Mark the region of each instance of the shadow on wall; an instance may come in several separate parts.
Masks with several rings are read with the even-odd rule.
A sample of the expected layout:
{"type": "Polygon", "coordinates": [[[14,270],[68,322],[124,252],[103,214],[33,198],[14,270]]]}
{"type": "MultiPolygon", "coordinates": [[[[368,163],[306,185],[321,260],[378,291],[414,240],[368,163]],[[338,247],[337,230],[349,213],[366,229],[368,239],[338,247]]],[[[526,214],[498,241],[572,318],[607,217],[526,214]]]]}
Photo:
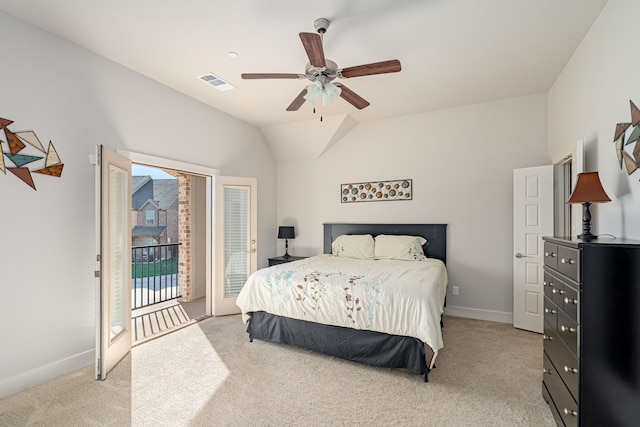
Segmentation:
{"type": "Polygon", "coordinates": [[[621,234],[622,237],[626,236],[625,215],[625,199],[631,195],[631,190],[628,177],[621,173],[620,173],[617,180],[614,191],[615,197],[618,203],[616,204],[618,208],[620,214],[621,234]]]}

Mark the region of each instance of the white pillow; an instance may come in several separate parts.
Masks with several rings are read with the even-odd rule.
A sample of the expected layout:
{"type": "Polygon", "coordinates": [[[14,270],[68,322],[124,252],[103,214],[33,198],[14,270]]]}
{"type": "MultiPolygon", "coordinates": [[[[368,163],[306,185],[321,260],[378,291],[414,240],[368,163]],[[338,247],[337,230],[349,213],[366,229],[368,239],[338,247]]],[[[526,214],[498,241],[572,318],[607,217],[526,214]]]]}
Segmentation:
{"type": "Polygon", "coordinates": [[[374,259],[374,240],[371,234],[367,234],[365,235],[342,235],[337,237],[332,243],[332,255],[343,257],[362,259],[374,259]]]}
{"type": "Polygon", "coordinates": [[[428,241],[421,236],[387,235],[382,234],[375,237],[375,249],[374,251],[376,259],[421,260],[426,260],[423,250],[423,245],[428,241]]]}

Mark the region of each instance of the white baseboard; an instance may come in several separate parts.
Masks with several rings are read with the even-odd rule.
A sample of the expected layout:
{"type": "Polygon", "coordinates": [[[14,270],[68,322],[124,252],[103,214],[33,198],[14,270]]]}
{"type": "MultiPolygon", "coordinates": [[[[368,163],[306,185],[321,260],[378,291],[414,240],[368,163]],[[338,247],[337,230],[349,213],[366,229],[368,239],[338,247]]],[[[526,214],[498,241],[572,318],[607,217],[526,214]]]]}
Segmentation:
{"type": "Polygon", "coordinates": [[[464,307],[446,306],[444,314],[446,315],[482,320],[513,324],[513,313],[485,310],[464,307]]]}
{"type": "Polygon", "coordinates": [[[95,363],[95,351],[93,349],[28,371],[4,379],[0,379],[0,398],[6,397],[10,395],[26,389],[43,383],[47,381],[69,373],[89,365],[95,363]]]}

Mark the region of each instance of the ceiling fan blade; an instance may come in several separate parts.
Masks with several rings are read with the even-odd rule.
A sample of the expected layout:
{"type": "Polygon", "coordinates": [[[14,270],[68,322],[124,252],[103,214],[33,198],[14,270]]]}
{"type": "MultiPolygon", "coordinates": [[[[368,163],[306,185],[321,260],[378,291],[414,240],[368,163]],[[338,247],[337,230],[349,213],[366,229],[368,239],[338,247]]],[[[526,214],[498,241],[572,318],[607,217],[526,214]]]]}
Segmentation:
{"type": "Polygon", "coordinates": [[[244,73],[240,75],[242,79],[297,79],[306,78],[305,76],[300,74],[284,73],[244,73]]]}
{"type": "Polygon", "coordinates": [[[304,33],[299,33],[299,35],[301,40],[310,62],[312,66],[317,67],[325,67],[326,65],[322,43],[322,39],[320,35],[316,33],[304,33]]]}
{"type": "Polygon", "coordinates": [[[362,109],[370,105],[370,103],[360,96],[353,91],[342,84],[335,84],[341,88],[341,92],[340,96],[348,102],[358,109],[362,109]]]}
{"type": "Polygon", "coordinates": [[[350,67],[345,68],[341,70],[341,75],[343,78],[347,78],[379,74],[392,73],[401,71],[401,66],[400,61],[396,59],[397,60],[391,60],[368,64],[350,67]]]}
{"type": "Polygon", "coordinates": [[[305,87],[300,93],[287,108],[286,110],[289,111],[296,111],[303,105],[305,101],[304,97],[307,93],[307,89],[305,87]]]}

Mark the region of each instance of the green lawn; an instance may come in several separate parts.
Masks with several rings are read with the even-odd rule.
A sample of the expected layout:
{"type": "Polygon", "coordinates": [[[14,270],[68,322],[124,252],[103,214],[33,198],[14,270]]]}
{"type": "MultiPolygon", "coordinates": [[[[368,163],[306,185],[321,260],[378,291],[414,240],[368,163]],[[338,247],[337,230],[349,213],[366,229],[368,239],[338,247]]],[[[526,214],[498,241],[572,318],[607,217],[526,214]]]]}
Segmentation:
{"type": "Polygon", "coordinates": [[[142,263],[136,263],[132,264],[132,278],[139,278],[165,275],[170,274],[174,274],[178,272],[178,262],[176,258],[165,260],[160,260],[156,262],[142,263]]]}

